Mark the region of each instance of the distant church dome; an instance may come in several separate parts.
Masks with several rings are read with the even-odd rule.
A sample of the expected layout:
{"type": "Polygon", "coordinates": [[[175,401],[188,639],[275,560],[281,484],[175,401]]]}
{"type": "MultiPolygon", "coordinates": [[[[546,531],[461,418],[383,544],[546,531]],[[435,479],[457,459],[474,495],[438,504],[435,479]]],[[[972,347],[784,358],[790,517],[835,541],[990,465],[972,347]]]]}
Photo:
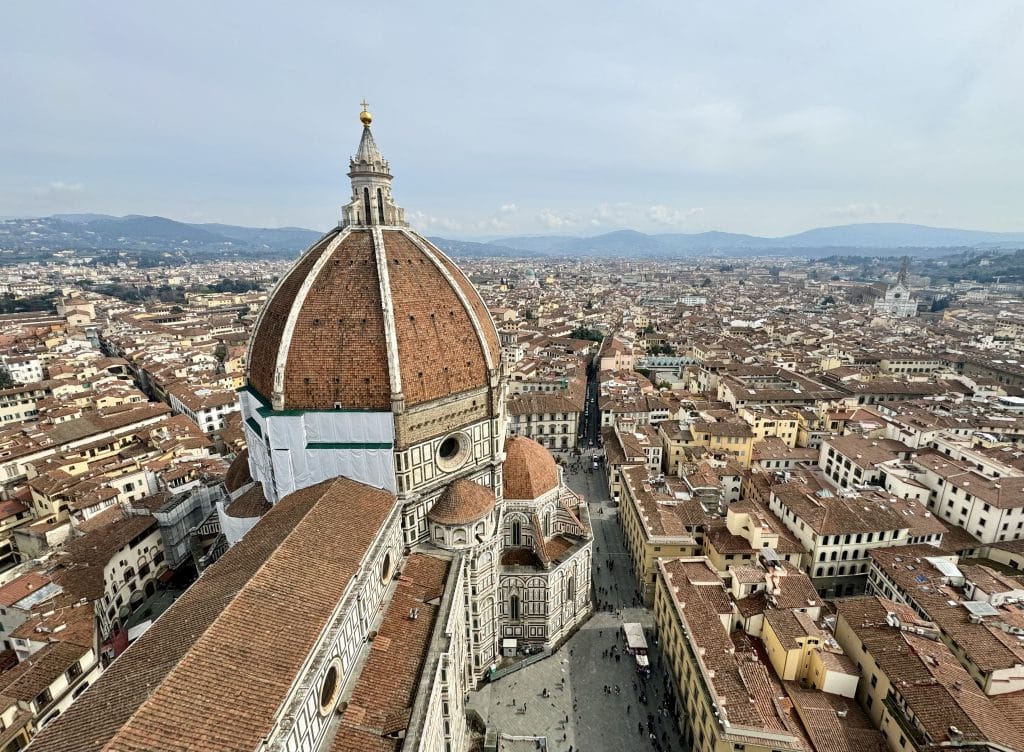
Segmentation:
{"type": "Polygon", "coordinates": [[[503,466],[503,498],[516,500],[536,499],[557,487],[559,483],[557,466],[549,451],[534,440],[520,436],[511,436],[506,439],[505,446],[506,457],[503,466]]]}
{"type": "Polygon", "coordinates": [[[429,241],[406,227],[403,211],[392,202],[389,167],[378,151],[369,128],[369,113],[361,113],[364,130],[357,154],[350,163],[353,197],[343,209],[343,221],[310,247],[277,285],[260,314],[251,340],[247,371],[248,385],[277,410],[391,410],[397,401],[408,407],[490,385],[501,361],[499,337],[482,299],[459,268],[429,241]]]}
{"type": "Polygon", "coordinates": [[[493,490],[467,479],[458,479],[449,485],[428,513],[428,517],[431,521],[447,525],[458,525],[470,523],[483,518],[495,508],[496,498],[493,490]]]}

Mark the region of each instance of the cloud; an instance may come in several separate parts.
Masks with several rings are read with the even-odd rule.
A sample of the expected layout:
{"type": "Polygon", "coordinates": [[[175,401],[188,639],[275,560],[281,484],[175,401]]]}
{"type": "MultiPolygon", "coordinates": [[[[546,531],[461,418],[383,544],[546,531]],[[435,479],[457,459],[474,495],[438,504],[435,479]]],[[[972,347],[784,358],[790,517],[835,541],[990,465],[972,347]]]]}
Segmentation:
{"type": "Polygon", "coordinates": [[[571,214],[558,211],[554,209],[543,209],[538,213],[537,218],[541,225],[548,229],[563,230],[569,229],[579,224],[579,220],[571,214]]]}
{"type": "Polygon", "coordinates": [[[809,106],[786,112],[753,125],[755,132],[768,139],[791,140],[795,142],[817,147],[829,146],[842,140],[846,137],[853,119],[851,113],[843,108],[831,106],[809,106]]]}
{"type": "Polygon", "coordinates": [[[876,202],[858,202],[832,208],[827,215],[833,219],[853,222],[876,221],[906,221],[910,215],[909,209],[890,206],[876,202]]]}
{"type": "Polygon", "coordinates": [[[446,217],[440,217],[428,214],[419,210],[407,211],[407,220],[413,227],[424,232],[434,232],[438,231],[455,232],[461,232],[464,226],[456,220],[446,217]]]}
{"type": "Polygon", "coordinates": [[[504,233],[513,231],[516,227],[510,222],[505,220],[498,216],[494,216],[488,219],[480,221],[477,225],[478,229],[483,232],[499,232],[504,233]]]}
{"type": "Polygon", "coordinates": [[[60,180],[58,181],[53,181],[44,186],[38,186],[32,189],[33,195],[42,199],[49,199],[60,200],[81,195],[84,190],[84,186],[82,182],[68,182],[60,180]]]}
{"type": "Polygon", "coordinates": [[[549,208],[541,210],[536,219],[547,229],[564,231],[575,230],[594,230],[619,228],[652,229],[697,229],[703,226],[704,209],[700,207],[681,208],[660,204],[641,206],[628,202],[604,203],[580,212],[564,212],[549,208]]]}
{"type": "Polygon", "coordinates": [[[514,203],[507,203],[499,206],[499,212],[503,214],[513,213],[513,212],[517,211],[517,205],[514,203]]]}
{"type": "Polygon", "coordinates": [[[661,204],[648,207],[643,213],[648,221],[654,224],[669,227],[680,227],[695,223],[700,224],[704,217],[704,208],[698,207],[683,209],[677,209],[661,204]]]}

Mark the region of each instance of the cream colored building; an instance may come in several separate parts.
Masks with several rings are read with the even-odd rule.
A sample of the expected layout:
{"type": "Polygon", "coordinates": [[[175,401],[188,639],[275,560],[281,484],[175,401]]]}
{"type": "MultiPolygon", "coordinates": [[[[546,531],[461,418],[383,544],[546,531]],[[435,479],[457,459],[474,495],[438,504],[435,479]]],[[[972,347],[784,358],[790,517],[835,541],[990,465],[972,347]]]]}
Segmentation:
{"type": "Polygon", "coordinates": [[[835,636],[844,651],[862,672],[857,697],[877,728],[882,731],[892,752],[957,748],[983,749],[987,752],[1009,752],[1024,748],[1024,726],[1017,715],[1008,713],[977,688],[969,675],[940,640],[935,626],[910,609],[875,595],[839,601],[835,636]]]}

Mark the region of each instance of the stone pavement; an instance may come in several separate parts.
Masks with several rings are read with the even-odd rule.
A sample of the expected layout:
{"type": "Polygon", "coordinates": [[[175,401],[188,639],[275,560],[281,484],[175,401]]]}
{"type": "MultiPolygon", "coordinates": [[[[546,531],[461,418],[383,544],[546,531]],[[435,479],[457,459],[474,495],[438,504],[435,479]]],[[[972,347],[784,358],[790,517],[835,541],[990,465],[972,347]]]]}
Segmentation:
{"type": "MultiPolygon", "coordinates": [[[[598,473],[565,474],[571,488],[584,494],[590,503],[595,531],[594,572],[596,600],[609,603],[613,611],[598,611],[552,656],[502,678],[471,695],[469,705],[478,711],[490,728],[507,735],[545,737],[549,752],[623,752],[627,750],[667,750],[684,752],[676,724],[658,709],[664,697],[660,657],[654,641],[652,615],[647,609],[632,607],[635,591],[628,554],[624,549],[615,510],[607,506],[607,491],[602,474],[598,473]],[[624,621],[638,621],[646,627],[651,656],[651,676],[644,682],[638,674],[635,659],[625,654],[621,626],[624,621]],[[639,701],[640,692],[646,687],[646,705],[639,701]]],[[[511,750],[522,748],[523,742],[498,748],[511,750]]]]}

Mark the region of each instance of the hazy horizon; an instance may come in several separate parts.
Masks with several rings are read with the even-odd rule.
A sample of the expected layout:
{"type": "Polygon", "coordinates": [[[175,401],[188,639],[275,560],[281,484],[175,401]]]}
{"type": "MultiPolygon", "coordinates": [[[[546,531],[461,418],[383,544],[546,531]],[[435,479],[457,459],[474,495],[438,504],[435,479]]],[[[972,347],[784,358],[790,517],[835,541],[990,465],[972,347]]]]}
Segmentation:
{"type": "Polygon", "coordinates": [[[330,3],[143,6],[117,1],[93,7],[67,2],[9,8],[0,34],[7,106],[0,145],[0,216],[64,213],[139,214],[258,227],[330,227],[348,198],[347,162],[359,139],[358,104],[365,96],[374,115],[374,135],[395,176],[394,195],[414,227],[426,233],[468,239],[551,234],[594,235],[625,228],[651,233],[721,231],[773,237],[848,223],[891,222],[1002,232],[1024,231],[1024,153],[1018,125],[1024,120],[1024,6],[1009,1],[967,6],[953,2],[872,3],[836,7],[806,2],[771,5],[745,1],[718,7],[645,2],[626,11],[576,2],[495,7],[404,3],[343,8],[330,3]]]}

